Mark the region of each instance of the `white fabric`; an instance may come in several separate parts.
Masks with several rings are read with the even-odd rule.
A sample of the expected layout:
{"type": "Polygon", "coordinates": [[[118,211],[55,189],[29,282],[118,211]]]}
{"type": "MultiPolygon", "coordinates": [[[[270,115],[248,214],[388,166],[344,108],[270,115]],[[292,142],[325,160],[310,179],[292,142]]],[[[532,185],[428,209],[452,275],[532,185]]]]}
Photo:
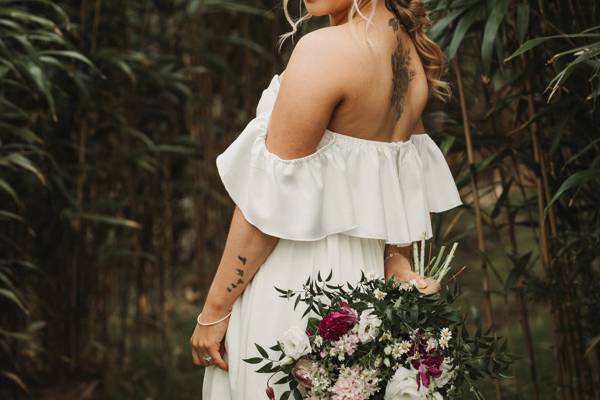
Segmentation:
{"type": "Polygon", "coordinates": [[[265,145],[266,129],[279,87],[279,76],[275,75],[259,101],[256,116],[236,139],[216,160],[218,170],[225,187],[248,221],[267,234],[291,240],[314,241],[335,233],[343,233],[357,237],[383,239],[388,243],[403,245],[432,236],[429,212],[441,212],[461,204],[458,191],[442,152],[427,134],[412,135],[407,142],[384,142],[357,138],[326,130],[316,151],[307,156],[290,160],[282,159],[268,150],[265,145]]]}
{"type": "MultiPolygon", "coordinates": [[[[225,358],[229,365],[228,373],[213,366],[205,368],[202,400],[266,400],[265,390],[270,374],[255,373],[257,366],[246,363],[241,359],[258,356],[254,343],[270,347],[292,325],[306,326],[306,319],[301,318],[303,306],[293,312],[293,301],[279,297],[273,286],[283,289],[300,289],[308,276],[316,277],[319,270],[324,277],[332,270],[332,283],[357,282],[362,271],[384,275],[383,254],[386,243],[406,244],[432,235],[429,212],[440,212],[462,203],[442,152],[426,134],[413,135],[409,141],[390,143],[354,138],[327,130],[316,152],[308,156],[291,160],[283,160],[267,150],[264,142],[268,120],[279,88],[279,78],[276,74],[259,101],[256,116],[230,146],[216,158],[218,171],[228,192],[247,220],[265,233],[281,238],[265,262],[234,303],[225,340],[225,358]]],[[[282,375],[275,375],[269,382],[274,388],[277,399],[288,387],[274,384],[282,375]]]]}
{"type": "MultiPolygon", "coordinates": [[[[259,366],[246,363],[241,359],[260,356],[253,343],[258,343],[266,349],[277,342],[283,333],[292,326],[306,327],[306,321],[300,318],[305,309],[301,303],[294,312],[293,301],[279,297],[273,286],[283,289],[300,290],[309,275],[316,279],[319,270],[324,278],[332,271],[332,283],[350,282],[355,284],[360,278],[361,270],[383,275],[383,262],[384,242],[376,239],[365,239],[339,234],[334,234],[317,241],[292,241],[283,239],[279,240],[273,251],[247,286],[241,296],[234,302],[225,339],[225,359],[230,367],[227,372],[213,366],[206,368],[203,383],[202,400],[268,400],[265,391],[270,374],[256,373],[259,366]]],[[[284,375],[276,374],[269,382],[274,388],[278,400],[288,385],[273,384],[284,375]]],[[[269,350],[272,359],[276,354],[269,350]]]]}

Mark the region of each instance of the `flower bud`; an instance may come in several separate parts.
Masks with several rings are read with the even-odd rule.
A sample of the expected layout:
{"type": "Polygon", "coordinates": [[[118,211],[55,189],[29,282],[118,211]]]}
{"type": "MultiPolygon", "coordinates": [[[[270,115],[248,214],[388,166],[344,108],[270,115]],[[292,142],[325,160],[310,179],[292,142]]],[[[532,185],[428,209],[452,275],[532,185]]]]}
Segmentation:
{"type": "Polygon", "coordinates": [[[275,395],[274,390],[272,386],[267,386],[266,391],[267,397],[268,395],[269,400],[275,400],[275,395]]]}

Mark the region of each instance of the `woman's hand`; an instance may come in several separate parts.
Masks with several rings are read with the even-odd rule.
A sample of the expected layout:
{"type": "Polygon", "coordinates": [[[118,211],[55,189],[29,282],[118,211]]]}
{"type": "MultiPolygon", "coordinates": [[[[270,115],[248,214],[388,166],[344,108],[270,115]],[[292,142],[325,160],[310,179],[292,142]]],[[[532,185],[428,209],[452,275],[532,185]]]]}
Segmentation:
{"type": "Polygon", "coordinates": [[[394,272],[392,275],[393,276],[400,281],[407,282],[413,280],[416,282],[415,285],[420,292],[424,294],[432,294],[441,291],[441,286],[439,282],[433,279],[429,278],[425,278],[421,276],[415,272],[411,270],[402,269],[394,272]]]}
{"type": "Polygon", "coordinates": [[[431,294],[439,292],[442,289],[440,283],[434,279],[422,277],[411,269],[409,258],[410,256],[410,247],[397,247],[386,245],[386,249],[385,254],[387,254],[386,258],[384,262],[385,278],[389,280],[392,276],[401,282],[408,282],[414,279],[416,288],[423,294],[431,294]]]}
{"type": "MultiPolygon", "coordinates": [[[[196,324],[195,328],[190,340],[192,355],[194,364],[198,365],[209,366],[213,364],[227,372],[228,366],[223,357],[225,352],[224,343],[224,339],[229,321],[229,317],[224,320],[214,325],[207,326],[203,326],[196,324]],[[209,362],[203,358],[208,356],[212,357],[209,362]]],[[[207,322],[214,321],[222,317],[213,313],[203,311],[201,322],[207,322]]]]}

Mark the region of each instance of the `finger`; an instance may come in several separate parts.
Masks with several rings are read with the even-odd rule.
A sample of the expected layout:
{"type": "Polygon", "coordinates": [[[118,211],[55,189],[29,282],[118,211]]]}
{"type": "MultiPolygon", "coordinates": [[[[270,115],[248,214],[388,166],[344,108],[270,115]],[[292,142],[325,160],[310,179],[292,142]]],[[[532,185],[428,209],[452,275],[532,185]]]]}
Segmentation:
{"type": "Polygon", "coordinates": [[[420,289],[424,289],[428,287],[428,282],[424,279],[420,277],[416,279],[417,287],[420,289]]]}
{"type": "Polygon", "coordinates": [[[196,365],[201,365],[200,357],[199,356],[193,346],[191,352],[192,353],[193,363],[196,365]]]}
{"type": "Polygon", "coordinates": [[[209,354],[212,358],[212,362],[217,366],[222,369],[226,371],[228,370],[228,366],[224,359],[222,357],[219,351],[219,348],[220,344],[214,344],[216,345],[212,346],[208,349],[209,353],[209,354]]]}

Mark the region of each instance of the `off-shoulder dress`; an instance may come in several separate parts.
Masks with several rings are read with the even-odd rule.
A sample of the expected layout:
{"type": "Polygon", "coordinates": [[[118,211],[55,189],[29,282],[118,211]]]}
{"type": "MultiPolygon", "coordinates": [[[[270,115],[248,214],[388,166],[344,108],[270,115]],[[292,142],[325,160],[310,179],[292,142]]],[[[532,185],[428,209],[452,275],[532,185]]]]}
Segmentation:
{"type": "MultiPolygon", "coordinates": [[[[241,359],[259,355],[253,343],[270,346],[292,325],[306,326],[302,306],[294,311],[292,302],[279,296],[273,286],[285,289],[300,289],[308,276],[315,278],[318,272],[325,277],[332,270],[332,282],[357,282],[362,271],[383,275],[384,248],[386,243],[404,245],[432,236],[430,213],[444,211],[462,204],[455,182],[442,152],[428,134],[413,134],[408,141],[388,142],[356,138],[326,129],[316,150],[307,156],[284,160],[268,150],[265,145],[266,129],[281,81],[276,73],[260,98],[255,116],[236,139],[216,159],[217,169],[225,188],[248,222],[267,234],[280,238],[274,249],[241,295],[234,303],[225,340],[225,359],[229,365],[228,372],[212,366],[205,369],[202,400],[264,400],[268,374],[255,373],[256,365],[248,364],[241,359]]],[[[285,385],[273,385],[277,399],[286,389],[285,385]]]]}

